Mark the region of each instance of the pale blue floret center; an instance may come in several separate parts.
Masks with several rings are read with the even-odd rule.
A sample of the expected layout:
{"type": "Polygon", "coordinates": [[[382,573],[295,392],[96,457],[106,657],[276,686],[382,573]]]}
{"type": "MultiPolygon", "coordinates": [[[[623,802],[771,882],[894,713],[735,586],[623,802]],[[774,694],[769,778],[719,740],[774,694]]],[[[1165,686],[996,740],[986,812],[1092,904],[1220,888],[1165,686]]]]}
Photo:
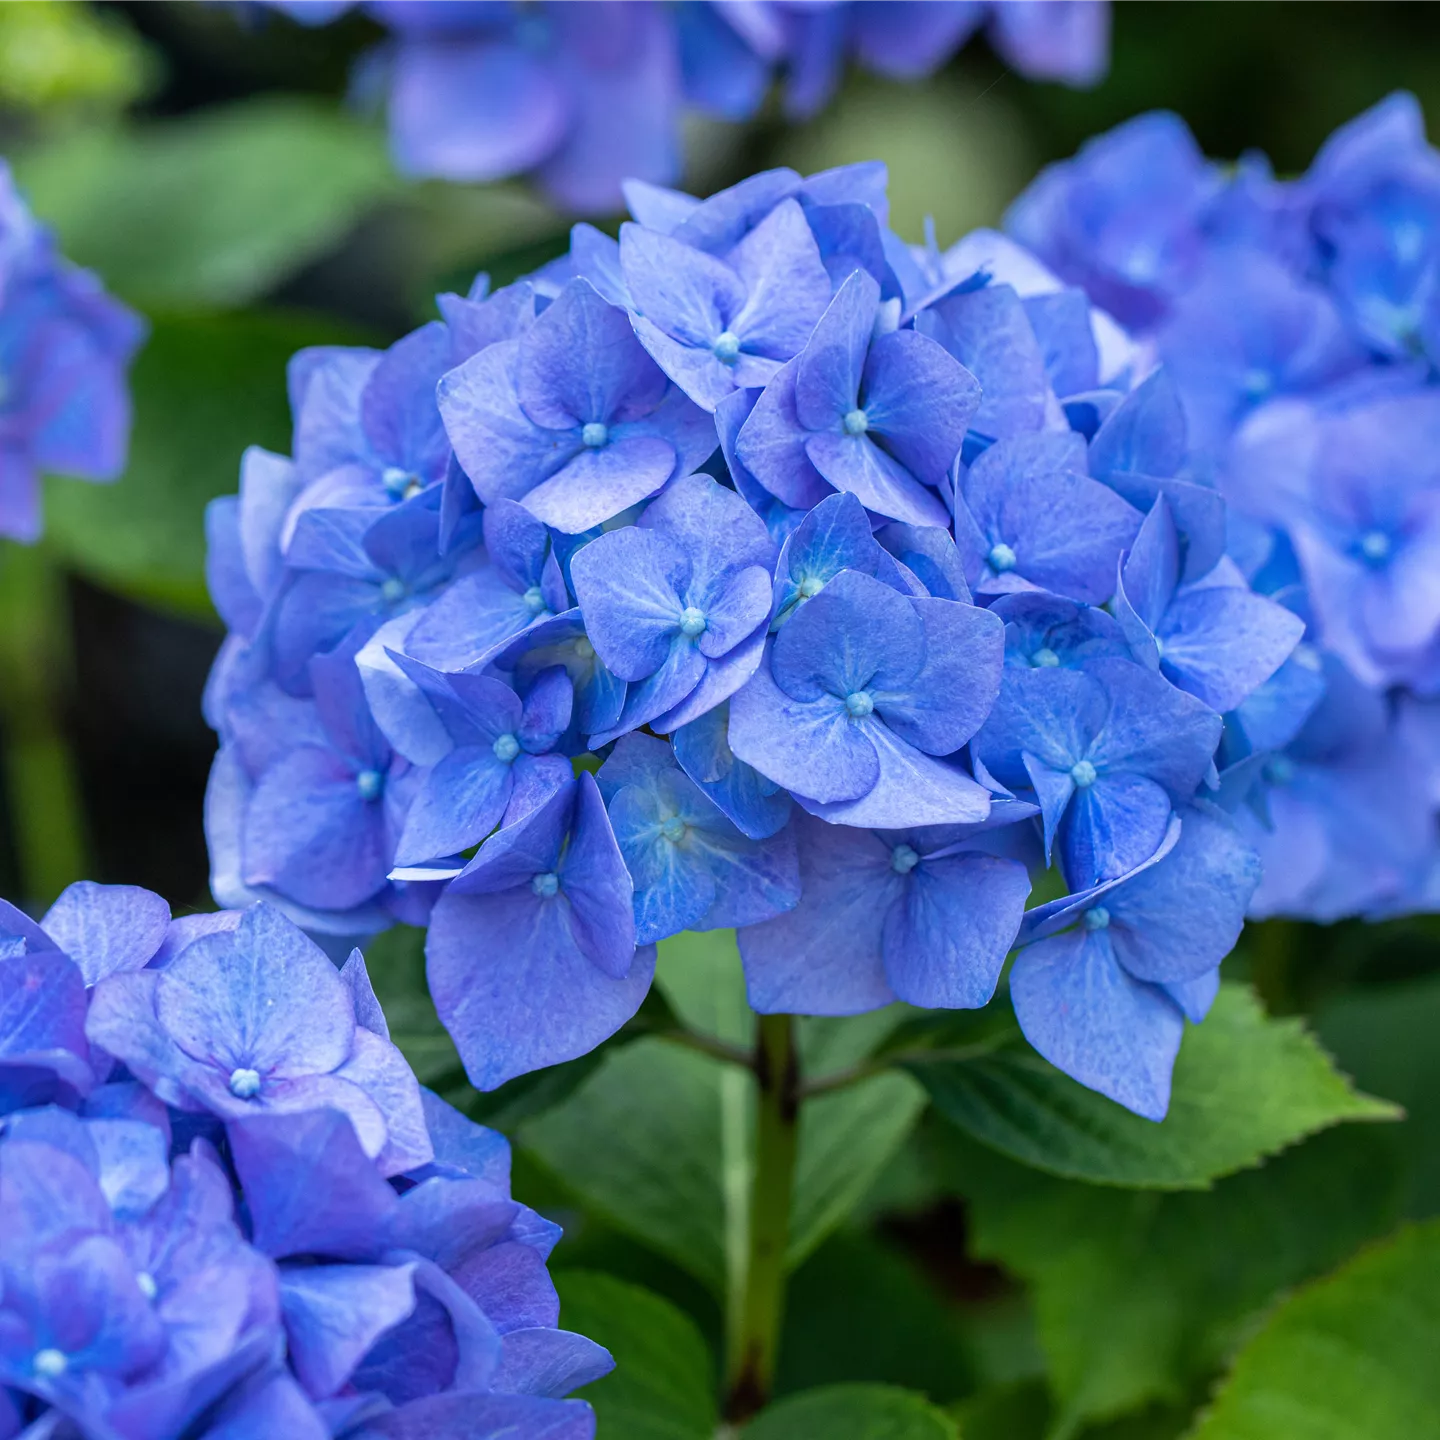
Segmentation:
{"type": "Polygon", "coordinates": [[[356,777],[356,787],[362,799],[368,801],[374,800],[381,794],[384,784],[384,778],[381,773],[373,769],[367,769],[360,772],[356,777]]]}
{"type": "Polygon", "coordinates": [[[254,1099],[261,1087],[261,1076],[255,1069],[246,1067],[236,1067],[229,1076],[228,1087],[230,1091],[236,1098],[244,1100],[254,1099]]]}
{"type": "Polygon", "coordinates": [[[910,845],[902,843],[892,850],[891,866],[894,872],[900,875],[907,875],[919,862],[921,857],[910,845]]]}
{"type": "Polygon", "coordinates": [[[862,718],[871,714],[874,708],[874,702],[869,693],[864,691],[856,691],[847,695],[845,701],[846,710],[852,718],[862,718]]]}
{"type": "Polygon", "coordinates": [[[726,365],[733,365],[739,357],[741,345],[740,338],[733,332],[727,329],[718,336],[712,345],[712,353],[717,360],[726,365]]]}
{"type": "Polygon", "coordinates": [[[1015,567],[1017,559],[1016,553],[1012,547],[1003,542],[997,542],[990,550],[987,558],[992,569],[998,573],[1010,571],[1015,567]]]}
{"type": "Polygon", "coordinates": [[[496,758],[503,763],[510,763],[517,757],[520,752],[521,747],[516,735],[507,732],[501,735],[493,742],[492,751],[496,758]]]}
{"type": "Polygon", "coordinates": [[[1048,647],[1043,647],[1034,652],[1032,658],[1034,666],[1041,668],[1054,668],[1059,666],[1060,662],[1058,654],[1052,649],[1048,647]]]}
{"type": "Polygon", "coordinates": [[[419,476],[413,472],[397,466],[389,466],[384,469],[381,476],[382,483],[388,494],[397,499],[409,499],[423,488],[419,476]]]}
{"type": "Polygon", "coordinates": [[[558,876],[553,872],[543,872],[535,875],[532,880],[532,889],[535,894],[542,898],[554,897],[559,888],[558,876]]]}
{"type": "Polygon", "coordinates": [[[845,415],[842,423],[846,434],[852,436],[859,436],[865,434],[868,429],[868,419],[864,410],[859,408],[854,408],[845,415]]]}
{"type": "Polygon", "coordinates": [[[608,443],[609,437],[608,427],[604,423],[596,422],[588,422],[583,426],[581,438],[583,443],[587,448],[596,449],[604,447],[608,443]]]}
{"type": "Polygon", "coordinates": [[[1086,929],[1094,931],[1104,929],[1109,926],[1111,918],[1109,911],[1103,906],[1095,906],[1085,912],[1083,918],[1086,929]]]}
{"type": "Polygon", "coordinates": [[[1283,786],[1288,784],[1294,779],[1294,764],[1286,755],[1275,755],[1265,765],[1265,777],[1271,784],[1283,786]]]}
{"type": "Polygon", "coordinates": [[[539,586],[532,586],[524,592],[522,598],[528,612],[533,615],[537,615],[547,608],[544,596],[539,586]]]}
{"type": "Polygon", "coordinates": [[[154,1278],[149,1272],[141,1271],[135,1275],[137,1287],[147,1300],[154,1300],[158,1294],[158,1287],[154,1278]]]}
{"type": "Polygon", "coordinates": [[[50,1379],[57,1378],[65,1372],[68,1367],[68,1358],[63,1351],[52,1347],[46,1347],[36,1352],[33,1362],[34,1373],[41,1378],[50,1379]]]}
{"type": "Polygon", "coordinates": [[[668,842],[677,843],[684,838],[687,830],[686,822],[678,815],[669,816],[661,825],[660,830],[662,835],[668,842]]]}
{"type": "Polygon", "coordinates": [[[389,577],[380,585],[380,594],[383,601],[388,605],[394,605],[407,596],[407,587],[403,581],[395,577],[389,577]]]}
{"type": "Polygon", "coordinates": [[[824,587],[825,581],[817,576],[806,576],[800,583],[798,587],[798,594],[800,598],[805,599],[813,598],[824,587]]]}
{"type": "Polygon", "coordinates": [[[1359,548],[1363,557],[1373,564],[1381,563],[1389,557],[1391,550],[1391,539],[1384,531],[1376,529],[1366,533],[1361,539],[1359,548]]]}
{"type": "Polygon", "coordinates": [[[1075,785],[1081,789],[1085,789],[1093,785],[1097,777],[1096,767],[1088,760],[1082,759],[1071,767],[1070,776],[1075,785]]]}
{"type": "Polygon", "coordinates": [[[707,620],[705,614],[697,608],[692,606],[686,606],[680,615],[679,629],[681,634],[688,639],[695,639],[707,629],[707,620]]]}

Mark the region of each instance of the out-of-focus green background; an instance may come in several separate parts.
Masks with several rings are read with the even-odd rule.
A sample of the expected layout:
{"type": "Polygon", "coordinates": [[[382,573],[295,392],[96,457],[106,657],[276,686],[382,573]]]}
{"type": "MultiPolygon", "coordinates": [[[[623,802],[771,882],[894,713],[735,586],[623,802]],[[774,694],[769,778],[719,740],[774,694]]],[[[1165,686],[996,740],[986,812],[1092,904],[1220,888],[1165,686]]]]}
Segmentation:
{"type": "MultiPolygon", "coordinates": [[[[385,344],[431,314],[431,296],[486,267],[500,284],[565,248],[567,223],[518,182],[485,189],[403,181],[390,170],[381,120],[345,102],[353,66],[382,33],[360,14],[310,30],[256,6],[159,3],[101,5],[25,0],[0,5],[0,143],[39,215],[56,226],[65,250],[151,318],[153,334],[135,369],[136,421],[131,472],[114,488],[50,481],[46,500],[49,534],[38,554],[0,548],[0,720],[7,758],[0,784],[0,894],[36,904],[77,873],[153,887],[179,906],[206,903],[201,797],[213,741],[199,715],[200,688],[219,635],[203,591],[203,504],[232,488],[246,443],[288,448],[283,362],[297,346],[322,340],[385,344]]],[[[1021,80],[978,40],[932,81],[909,87],[851,74],[837,100],[812,124],[787,129],[775,109],[747,128],[697,121],[689,128],[690,187],[710,191],[771,163],[810,169],[876,156],[889,162],[895,228],[914,239],[930,214],[943,242],[999,217],[1042,162],[1071,153],[1086,137],[1153,106],[1177,109],[1216,156],[1260,147],[1282,172],[1302,169],[1331,128],[1402,85],[1440,106],[1440,7],[1381,3],[1117,4],[1110,76],[1088,93],[1021,80]]]]}

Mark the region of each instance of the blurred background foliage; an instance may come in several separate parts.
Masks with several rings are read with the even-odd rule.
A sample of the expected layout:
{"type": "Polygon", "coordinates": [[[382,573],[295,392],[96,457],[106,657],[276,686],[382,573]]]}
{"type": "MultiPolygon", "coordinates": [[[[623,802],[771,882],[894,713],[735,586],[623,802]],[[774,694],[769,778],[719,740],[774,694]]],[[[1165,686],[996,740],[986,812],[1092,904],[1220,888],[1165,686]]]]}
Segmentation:
{"type": "MultiPolygon", "coordinates": [[[[134,370],[135,428],[129,473],[110,489],[51,480],[43,545],[0,550],[0,894],[35,906],[78,876],[148,885],[181,910],[209,907],[200,807],[213,744],[198,705],[219,632],[203,589],[203,506],[233,488],[246,444],[289,449],[284,362],[298,346],[322,342],[386,344],[433,313],[431,296],[487,269],[500,285],[564,250],[569,223],[520,184],[478,188],[405,181],[390,169],[382,120],[346,98],[353,64],[380,36],[362,15],[313,31],[244,5],[12,3],[0,4],[0,148],[67,253],[149,317],[153,333],[134,370]]],[[[984,1150],[898,1092],[854,1122],[855,1208],[842,1226],[816,1219],[816,1243],[795,1274],[782,1361],[782,1390],[853,1380],[912,1386],[961,1421],[966,1439],[1156,1440],[1181,1433],[1220,1365],[1279,1292],[1328,1268],[1399,1218],[1440,1214],[1440,952],[1432,919],[1372,925],[1250,927],[1226,972],[1253,981],[1272,1014],[1303,1013],[1359,1086],[1407,1107],[1401,1124],[1341,1127],[1204,1193],[1114,1190],[1047,1176],[984,1150]]],[[[853,75],[833,105],[810,125],[787,129],[774,110],[749,127],[693,124],[687,187],[706,192],[773,163],[809,170],[877,156],[890,164],[893,225],[914,240],[932,215],[942,243],[999,217],[1039,167],[1121,120],[1155,106],[1178,110],[1211,155],[1263,149],[1282,173],[1301,170],[1334,126],[1401,86],[1440,116],[1440,7],[1381,3],[1122,3],[1115,6],[1112,73],[1090,93],[1022,82],[977,41],[939,76],[911,87],[853,75]]],[[[468,1091],[425,997],[418,933],[400,929],[374,942],[371,960],[398,1035],[425,1079],[519,1136],[517,1192],[568,1217],[562,1286],[569,1321],[626,1355],[666,1334],[666,1354],[601,1383],[627,1437],[702,1440],[714,1418],[686,1387],[646,1391],[646,1374],[705,1375],[720,1316],[713,1287],[627,1228],[624,1204],[558,1182],[568,1098],[602,1082],[599,1054],[481,1098],[468,1091]]],[[[739,1019],[674,982],[655,1006],[712,1005],[716,1034],[739,1019]]],[[[665,1022],[646,1010],[617,1046],[665,1022]]],[[[918,1411],[903,1434],[948,1433],[918,1411]]],[[[637,1045],[624,1063],[643,1069],[656,1055],[637,1045]]]]}

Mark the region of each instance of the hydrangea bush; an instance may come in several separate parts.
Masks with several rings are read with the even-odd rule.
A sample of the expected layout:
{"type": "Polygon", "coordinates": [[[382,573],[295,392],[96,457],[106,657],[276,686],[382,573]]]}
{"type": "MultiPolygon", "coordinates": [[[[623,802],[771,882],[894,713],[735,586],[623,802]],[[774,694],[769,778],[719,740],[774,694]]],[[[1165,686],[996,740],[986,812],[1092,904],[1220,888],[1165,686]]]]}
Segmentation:
{"type": "Polygon", "coordinates": [[[1185,427],[1169,384],[1108,316],[1004,237],[981,231],[948,250],[906,247],[885,226],[884,169],[870,164],[808,177],[769,171],[704,201],[636,182],[618,242],[582,224],[564,258],[505,289],[439,297],[441,316],[386,351],[304,351],[293,361],[294,458],[249,452],[239,495],[210,511],[212,591],[232,630],[212,675],[208,712],[221,737],[206,813],[217,897],[230,906],[268,899],[310,929],[343,935],[402,921],[428,925],[429,987],[473,1082],[482,1089],[587,1052],[635,1015],[652,980],[656,942],[684,930],[737,929],[751,1006],[763,1014],[853,1015],[901,1000],[927,1009],[985,1006],[1018,943],[1010,991],[1024,1034],[1061,1069],[1145,1116],[1163,1117],[1184,1022],[1204,1017],[1259,876],[1258,861],[1218,809],[1221,733],[1285,667],[1304,627],[1292,611],[1254,591],[1227,556],[1224,499],[1191,476],[1185,427]],[[1025,912],[1033,882],[1057,899],[1025,912]]]}
{"type": "MultiPolygon", "coordinates": [[[[1277,672],[1228,714],[1220,753],[1221,797],[1265,862],[1251,913],[1329,920],[1440,909],[1440,851],[1436,845],[1440,665],[1440,482],[1433,438],[1440,430],[1440,393],[1433,384],[1440,336],[1440,155],[1428,144],[1415,98],[1398,93],[1335,132],[1303,176],[1279,181],[1258,153],[1229,168],[1205,159],[1181,119],[1163,112],[1139,117],[1043,172],[1009,212],[1009,233],[1128,326],[1166,374],[1167,405],[1184,416],[1192,440],[1191,474],[1223,496],[1230,510],[1226,566],[1303,621],[1306,638],[1277,672]]],[[[1188,635],[1194,624],[1160,596],[1175,568],[1154,537],[1126,563],[1144,570],[1143,604],[1117,616],[1131,633],[1144,621],[1155,636],[1163,674],[1171,663],[1172,641],[1146,612],[1188,635]]]]}
{"type": "MultiPolygon", "coordinates": [[[[360,7],[389,30],[390,37],[364,64],[356,83],[365,94],[384,90],[396,163],[407,173],[459,181],[489,181],[529,172],[559,205],[576,213],[607,213],[619,209],[624,178],[672,184],[681,170],[681,121],[687,110],[729,121],[745,121],[759,113],[776,78],[781,76],[783,112],[791,122],[810,118],[830,101],[848,61],[895,80],[912,81],[933,73],[982,28],[1005,63],[1028,77],[1085,86],[1099,80],[1107,63],[1109,13],[1105,0],[853,0],[816,4],[768,0],[663,4],[645,0],[549,0],[545,3],[417,3],[413,0],[370,0],[360,7]]],[[[270,0],[304,23],[324,23],[353,8],[353,0],[270,0]]]]}
{"type": "Polygon", "coordinates": [[[98,277],[65,261],[48,229],[37,222],[14,185],[8,165],[0,159],[0,536],[33,543],[42,531],[40,476],[49,471],[104,483],[117,479],[124,467],[130,426],[127,368],[146,331],[142,319],[106,293],[98,277]]]}
{"type": "Polygon", "coordinates": [[[0,901],[0,1436],[131,1437],[135,1440],[373,1440],[451,1436],[586,1440],[595,1432],[589,1405],[559,1398],[612,1368],[606,1350],[557,1326],[558,1302],[545,1265],[560,1229],[509,1197],[509,1145],[420,1087],[390,1036],[358,949],[341,968],[272,906],[172,919],[165,901],[141,888],[71,885],[39,923],[0,901]]]}

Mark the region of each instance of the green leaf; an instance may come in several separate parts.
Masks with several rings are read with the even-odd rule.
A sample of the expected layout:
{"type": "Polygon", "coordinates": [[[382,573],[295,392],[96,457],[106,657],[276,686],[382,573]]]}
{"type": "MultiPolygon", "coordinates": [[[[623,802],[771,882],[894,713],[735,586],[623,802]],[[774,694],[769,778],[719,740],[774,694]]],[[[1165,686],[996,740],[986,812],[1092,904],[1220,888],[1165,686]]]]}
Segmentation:
{"type": "Polygon", "coordinates": [[[1241,1353],[1210,1410],[1193,1433],[1193,1440],[1440,1440],[1440,1222],[1430,1221],[1406,1230],[1284,1302],[1241,1353]]]}
{"type": "Polygon", "coordinates": [[[1399,1117],[1399,1108],[1355,1091],[1297,1019],[1268,1020],[1250,991],[1227,983],[1204,1024],[1188,1027],[1176,1065],[1169,1116],[1160,1125],[1146,1121],[1063,1075],[1020,1042],[960,1062],[913,1058],[906,1065],[924,1084],[938,1110],[959,1127],[1003,1153],[1051,1173],[1105,1184],[1166,1189],[1203,1188],[1215,1179],[1252,1165],[1310,1134],[1344,1120],[1389,1120],[1399,1117]]]}
{"type": "Polygon", "coordinates": [[[135,421],[127,473],[114,485],[98,486],[75,480],[50,479],[45,502],[48,544],[70,564],[96,582],[140,600],[200,616],[212,615],[204,581],[204,510],[210,499],[237,490],[241,454],[251,443],[288,453],[291,429],[285,378],[286,361],[302,345],[355,341],[355,331],[324,319],[276,312],[251,312],[224,316],[159,318],[133,369],[132,381],[135,421]]]}
{"type": "Polygon", "coordinates": [[[1405,1120],[1386,1131],[1405,1165],[1407,1177],[1406,1211],[1415,1219],[1440,1213],[1440,1049],[1433,1041],[1440,1028],[1440,976],[1425,979],[1350,990],[1324,1007],[1314,1020],[1318,1034],[1340,1063],[1365,1089],[1404,1105],[1405,1120]]]}
{"type": "Polygon", "coordinates": [[[379,129],[320,102],[293,97],[265,96],[134,127],[76,129],[16,157],[16,175],[37,214],[55,226],[67,256],[98,271],[112,290],[142,307],[237,306],[253,301],[339,242],[369,208],[400,191],[379,129]]]}
{"type": "Polygon", "coordinates": [[[659,942],[655,981],[681,1021],[695,1032],[738,1046],[753,1047],[755,1035],[755,1015],[747,1003],[744,979],[734,929],[703,932],[684,932],[659,942]]]}
{"type": "Polygon", "coordinates": [[[973,1252],[1027,1281],[1047,1357],[1061,1434],[1086,1421],[1123,1415],[1151,1402],[1182,1403],[1223,1363],[1256,1315],[1278,1292],[1323,1272],[1394,1223],[1399,1209],[1399,1182],[1382,1132],[1370,1127],[1344,1127],[1318,1136],[1261,1167],[1231,1176],[1206,1193],[1127,1190],[1056,1179],[952,1134],[943,1162],[967,1200],[973,1252]]]}
{"type": "Polygon", "coordinates": [[[743,1440],[959,1440],[954,1422],[921,1396],[895,1387],[849,1383],[805,1392],[774,1404],[743,1430],[743,1440]]]}
{"type": "Polygon", "coordinates": [[[597,1417],[597,1440],[712,1440],[718,1422],[712,1357],[694,1322],[681,1310],[649,1290],[597,1272],[558,1270],[553,1277],[561,1300],[561,1326],[585,1335],[610,1350],[616,1361],[616,1370],[579,1393],[594,1406],[597,1417]]]}

